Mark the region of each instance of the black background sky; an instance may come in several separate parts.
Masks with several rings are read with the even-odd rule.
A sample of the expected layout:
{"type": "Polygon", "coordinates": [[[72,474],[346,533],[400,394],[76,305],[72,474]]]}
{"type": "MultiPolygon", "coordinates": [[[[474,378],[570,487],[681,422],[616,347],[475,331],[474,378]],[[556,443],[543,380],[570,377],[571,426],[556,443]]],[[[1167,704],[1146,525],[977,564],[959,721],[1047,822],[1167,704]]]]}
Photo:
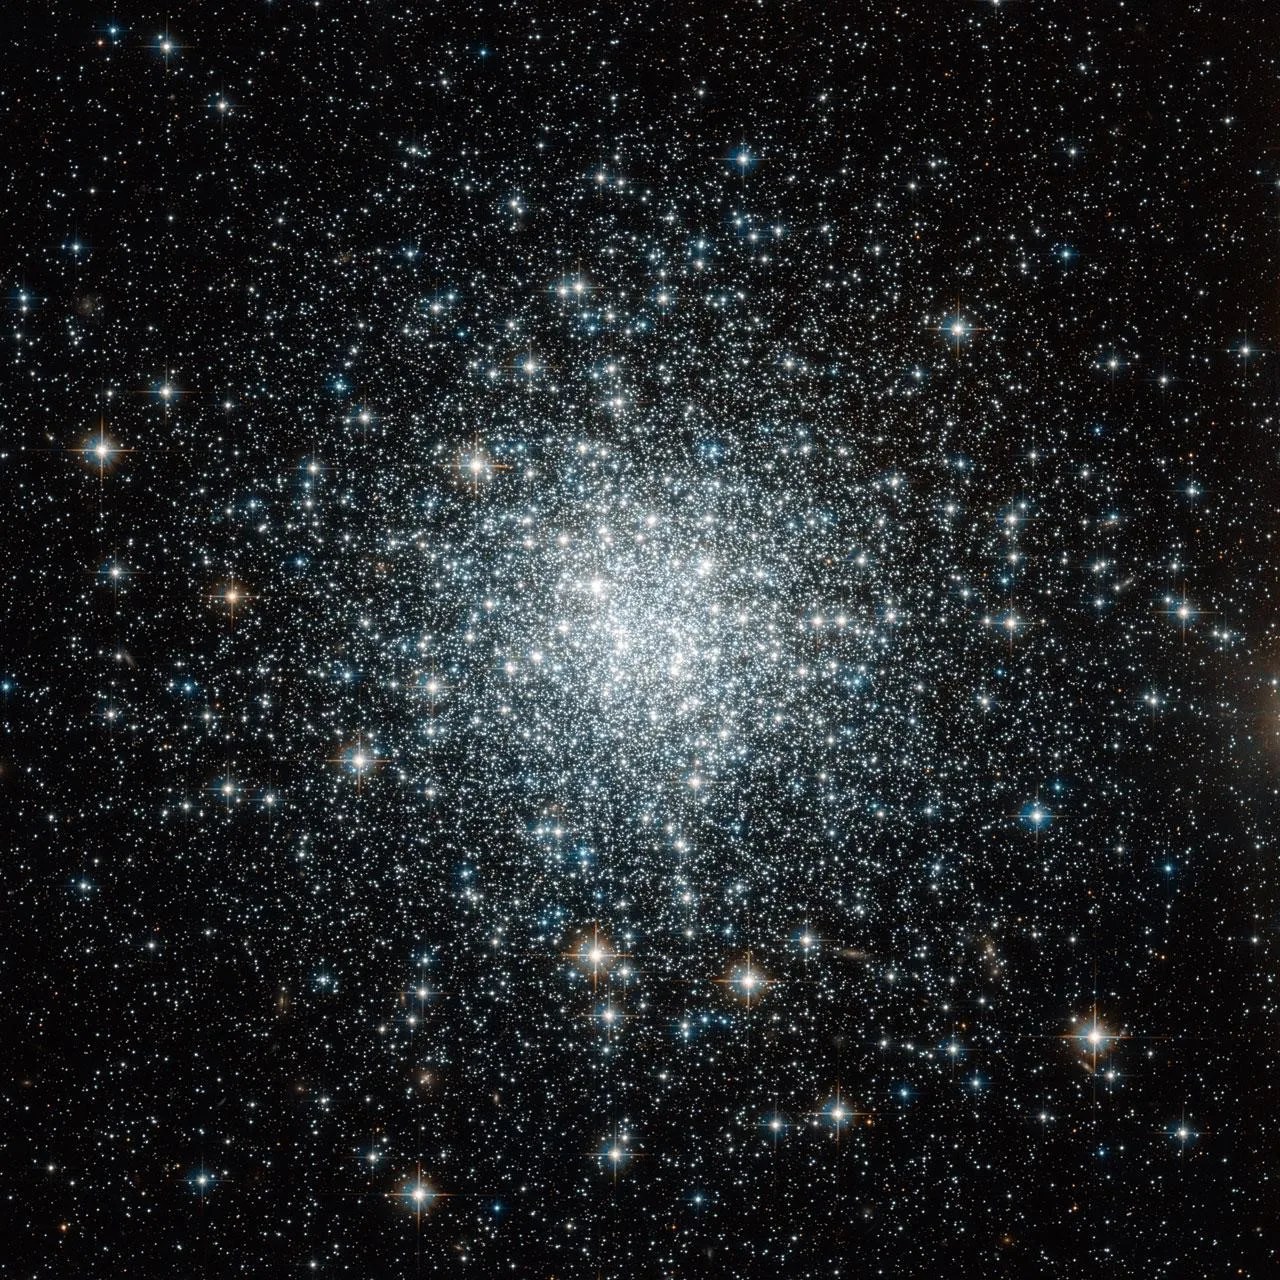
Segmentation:
{"type": "Polygon", "coordinates": [[[13,1275],[921,1276],[1264,1276],[1274,1273],[1276,687],[1277,25],[1264,6],[1084,3],[476,5],[277,3],[10,7],[3,21],[5,602],[0,773],[7,823],[5,1248],[13,1275]]]}

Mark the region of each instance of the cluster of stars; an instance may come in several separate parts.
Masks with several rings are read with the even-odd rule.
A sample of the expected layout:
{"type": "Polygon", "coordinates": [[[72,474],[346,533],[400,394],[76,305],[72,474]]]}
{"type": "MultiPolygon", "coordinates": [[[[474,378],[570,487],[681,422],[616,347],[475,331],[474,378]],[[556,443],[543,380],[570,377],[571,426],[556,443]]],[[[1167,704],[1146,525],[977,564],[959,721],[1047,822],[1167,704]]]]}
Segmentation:
{"type": "Polygon", "coordinates": [[[0,782],[12,800],[21,1035],[14,1059],[16,1265],[29,1275],[307,1270],[332,1274],[797,1275],[1014,1272],[1269,1275],[1256,1199],[1271,1120],[1249,1119],[1248,1062],[1272,1063],[1273,827],[1280,725],[1273,588],[1275,377],[1260,256],[1276,163],[1240,130],[1247,75],[1270,55],[1181,38],[1157,75],[1147,47],[1168,42],[1135,16],[1037,15],[997,2],[979,10],[838,15],[703,14],[643,5],[616,20],[533,10],[376,15],[271,6],[232,34],[193,11],[183,32],[89,24],[14,71],[16,246],[9,289],[13,441],[1,451],[15,542],[0,709],[0,782]]]}

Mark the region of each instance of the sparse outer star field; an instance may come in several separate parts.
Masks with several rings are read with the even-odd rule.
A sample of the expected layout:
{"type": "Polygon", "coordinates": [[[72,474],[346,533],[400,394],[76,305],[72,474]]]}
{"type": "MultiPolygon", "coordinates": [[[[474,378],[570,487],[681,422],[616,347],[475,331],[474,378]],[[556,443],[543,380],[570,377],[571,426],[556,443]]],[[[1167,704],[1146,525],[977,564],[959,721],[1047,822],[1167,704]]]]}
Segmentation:
{"type": "Polygon", "coordinates": [[[5,18],[4,621],[0,676],[0,790],[7,819],[3,1172],[5,1274],[24,1277],[542,1277],[563,1280],[971,1276],[1196,1278],[1277,1275],[1276,773],[1280,765],[1280,632],[1276,625],[1280,23],[1266,5],[1052,2],[503,4],[180,0],[172,6],[17,5],[5,18]]]}

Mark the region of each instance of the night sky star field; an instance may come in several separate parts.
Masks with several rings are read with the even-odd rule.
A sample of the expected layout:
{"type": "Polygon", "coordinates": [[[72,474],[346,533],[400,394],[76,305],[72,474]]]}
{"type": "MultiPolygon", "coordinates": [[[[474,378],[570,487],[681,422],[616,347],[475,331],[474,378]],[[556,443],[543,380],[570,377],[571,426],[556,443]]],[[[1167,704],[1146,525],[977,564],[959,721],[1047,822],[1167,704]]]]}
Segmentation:
{"type": "Polygon", "coordinates": [[[0,1272],[22,1278],[519,1276],[539,1280],[1029,1277],[1176,1280],[1280,1276],[1276,840],[1280,825],[1280,5],[1078,0],[648,0],[612,7],[511,0],[178,0],[166,8],[16,0],[2,16],[4,118],[0,802],[5,817],[0,1272]]]}

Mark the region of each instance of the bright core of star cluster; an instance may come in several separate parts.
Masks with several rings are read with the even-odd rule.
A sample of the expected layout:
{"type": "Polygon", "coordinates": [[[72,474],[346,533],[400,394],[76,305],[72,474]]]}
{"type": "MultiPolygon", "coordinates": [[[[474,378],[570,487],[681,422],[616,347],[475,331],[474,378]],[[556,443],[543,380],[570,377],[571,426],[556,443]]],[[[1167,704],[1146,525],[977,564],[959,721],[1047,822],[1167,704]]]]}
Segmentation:
{"type": "Polygon", "coordinates": [[[7,119],[6,576],[0,779],[8,820],[5,1195],[15,1276],[653,1276],[1269,1276],[1275,1267],[1275,840],[1280,661],[1276,614],[1276,42],[1199,4],[665,5],[258,3],[112,12],[57,5],[19,21],[0,98],[7,119]]]}

